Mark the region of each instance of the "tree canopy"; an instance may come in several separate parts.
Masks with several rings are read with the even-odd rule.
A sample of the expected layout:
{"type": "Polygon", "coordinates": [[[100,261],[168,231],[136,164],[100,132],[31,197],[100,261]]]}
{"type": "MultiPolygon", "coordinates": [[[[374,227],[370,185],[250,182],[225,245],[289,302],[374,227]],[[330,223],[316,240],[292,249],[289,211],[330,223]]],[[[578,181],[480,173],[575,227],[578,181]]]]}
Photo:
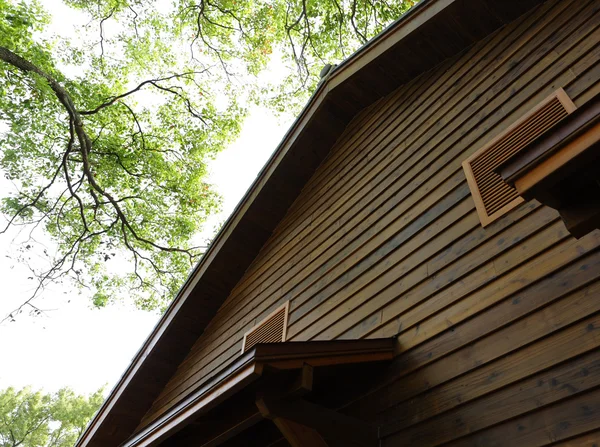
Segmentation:
{"type": "Polygon", "coordinates": [[[322,65],[343,59],[410,7],[416,1],[319,0],[63,0],[79,20],[75,37],[56,36],[49,29],[50,17],[38,1],[0,0],[0,168],[17,191],[3,198],[1,211],[8,217],[2,232],[13,226],[26,226],[32,236],[23,243],[24,252],[34,245],[36,230],[50,236],[57,245],[57,251],[45,251],[48,267],[34,271],[38,286],[31,298],[7,317],[11,320],[21,310],[40,311],[33,300],[47,283],[68,278],[84,288],[90,288],[96,307],[127,296],[143,309],[164,308],[207,247],[195,240],[206,219],[220,207],[220,197],[207,181],[207,163],[237,136],[250,104],[259,104],[280,111],[296,111],[314,89],[322,65]],[[269,81],[259,76],[275,64],[280,75],[269,81]]]}
{"type": "Polygon", "coordinates": [[[89,396],[76,395],[71,389],[64,388],[55,393],[44,393],[25,388],[18,391],[13,388],[8,388],[0,391],[0,447],[72,447],[83,432],[89,421],[104,401],[102,388],[89,396]]]}

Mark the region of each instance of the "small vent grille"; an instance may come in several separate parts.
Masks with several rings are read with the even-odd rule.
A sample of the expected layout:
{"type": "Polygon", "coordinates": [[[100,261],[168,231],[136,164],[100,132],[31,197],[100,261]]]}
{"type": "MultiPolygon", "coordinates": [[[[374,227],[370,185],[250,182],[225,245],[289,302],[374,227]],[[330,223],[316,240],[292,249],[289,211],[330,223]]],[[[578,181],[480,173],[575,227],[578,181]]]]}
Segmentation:
{"type": "Polygon", "coordinates": [[[242,351],[244,353],[250,350],[256,345],[260,343],[273,343],[285,341],[287,325],[289,302],[286,302],[286,304],[277,309],[257,325],[248,331],[244,336],[242,351]]]}
{"type": "Polygon", "coordinates": [[[500,217],[523,201],[516,190],[503,181],[500,175],[494,172],[498,166],[553,126],[576,108],[564,91],[560,89],[533,109],[504,132],[463,162],[463,166],[483,227],[500,217]]]}

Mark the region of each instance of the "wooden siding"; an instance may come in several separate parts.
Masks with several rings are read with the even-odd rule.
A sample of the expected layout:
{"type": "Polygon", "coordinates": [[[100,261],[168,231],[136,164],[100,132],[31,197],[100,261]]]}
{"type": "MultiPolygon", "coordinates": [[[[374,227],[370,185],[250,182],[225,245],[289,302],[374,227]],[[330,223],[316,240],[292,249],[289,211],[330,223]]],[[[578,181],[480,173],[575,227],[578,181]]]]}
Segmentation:
{"type": "Polygon", "coordinates": [[[142,421],[141,427],[158,417],[240,353],[244,333],[289,299],[288,341],[398,336],[398,357],[377,386],[359,402],[351,403],[345,410],[382,424],[383,445],[432,445],[449,442],[468,445],[540,445],[574,438],[585,444],[600,427],[600,232],[595,232],[578,241],[569,236],[556,212],[530,201],[482,229],[460,163],[561,86],[578,107],[600,91],[600,4],[593,0],[551,0],[474,46],[470,50],[403,86],[356,117],[309,182],[142,421]]]}
{"type": "Polygon", "coordinates": [[[463,167],[481,222],[484,227],[493,221],[509,212],[524,201],[516,189],[505,182],[495,169],[512,156],[519,152],[547,130],[553,127],[560,121],[575,110],[575,106],[561,88],[514,123],[503,133],[497,136],[485,146],[473,154],[463,162],[463,167]]]}

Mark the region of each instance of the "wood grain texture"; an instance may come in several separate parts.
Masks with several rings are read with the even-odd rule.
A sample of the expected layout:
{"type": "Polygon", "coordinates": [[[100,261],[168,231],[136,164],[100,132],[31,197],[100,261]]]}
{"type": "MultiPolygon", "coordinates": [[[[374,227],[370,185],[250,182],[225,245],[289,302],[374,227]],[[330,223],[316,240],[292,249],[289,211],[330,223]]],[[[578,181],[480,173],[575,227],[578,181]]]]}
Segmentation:
{"type": "Polygon", "coordinates": [[[600,447],[600,430],[577,436],[572,438],[564,441],[559,441],[558,443],[552,444],[553,446],[568,447],[600,447]]]}
{"type": "Polygon", "coordinates": [[[585,437],[600,427],[599,392],[600,233],[593,233],[578,241],[569,236],[556,212],[533,201],[523,204],[482,229],[460,163],[509,127],[542,100],[561,87],[578,107],[600,89],[600,3],[590,0],[551,0],[436,68],[407,83],[355,117],[310,180],[145,417],[143,424],[155,419],[212,376],[240,352],[243,334],[289,299],[288,341],[398,337],[398,358],[360,401],[349,402],[345,411],[382,425],[383,445],[433,445],[452,441],[466,445],[535,445],[585,437]],[[552,385],[553,378],[578,390],[552,385]],[[510,435],[504,440],[499,427],[504,427],[510,435]]]}
{"type": "Polygon", "coordinates": [[[560,89],[510,126],[504,133],[499,135],[464,161],[463,166],[465,173],[481,222],[484,227],[498,218],[513,209],[525,200],[519,196],[517,190],[502,180],[502,177],[494,169],[554,125],[577,108],[563,90],[560,89]]]}

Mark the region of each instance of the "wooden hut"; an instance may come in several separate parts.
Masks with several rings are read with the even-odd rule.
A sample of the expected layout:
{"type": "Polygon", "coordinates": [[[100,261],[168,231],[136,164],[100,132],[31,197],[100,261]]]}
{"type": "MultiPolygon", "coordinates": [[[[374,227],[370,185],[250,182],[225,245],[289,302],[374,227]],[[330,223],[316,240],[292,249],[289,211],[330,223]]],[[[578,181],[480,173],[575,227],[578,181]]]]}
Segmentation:
{"type": "Polygon", "coordinates": [[[371,42],[330,71],[87,429],[77,447],[199,446],[491,446],[596,445],[600,437],[600,232],[596,230],[600,222],[600,1],[590,0],[423,0],[371,42]]]}

